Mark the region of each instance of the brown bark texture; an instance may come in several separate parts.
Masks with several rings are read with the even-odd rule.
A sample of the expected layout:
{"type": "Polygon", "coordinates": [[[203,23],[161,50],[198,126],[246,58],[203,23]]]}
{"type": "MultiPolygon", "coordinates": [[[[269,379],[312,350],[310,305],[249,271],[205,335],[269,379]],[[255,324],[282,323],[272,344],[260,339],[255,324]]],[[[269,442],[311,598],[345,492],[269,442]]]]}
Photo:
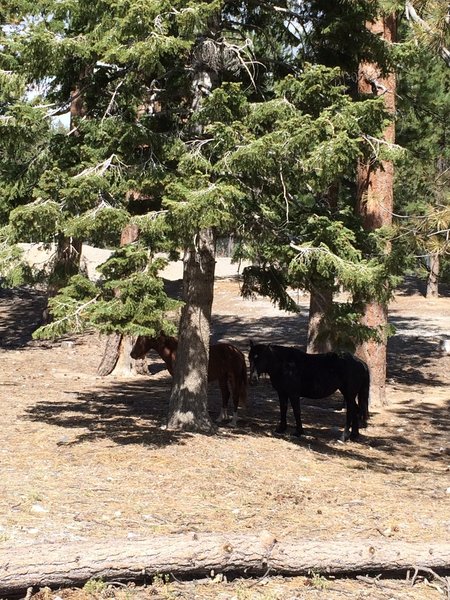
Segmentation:
{"type": "Polygon", "coordinates": [[[215,266],[215,235],[212,229],[203,229],[196,236],[195,245],[185,251],[183,281],[183,299],[185,303],[181,313],[177,354],[174,370],[172,389],[169,404],[168,429],[179,429],[193,431],[213,431],[213,426],[209,416],[207,399],[211,312],[212,308],[215,266]]]}
{"type": "MultiPolygon", "coordinates": [[[[369,232],[392,223],[393,203],[393,165],[391,161],[374,161],[359,164],[357,182],[358,186],[357,203],[357,213],[361,216],[364,228],[369,232]]],[[[371,378],[370,406],[380,406],[386,404],[386,387],[385,389],[387,338],[386,334],[387,318],[387,307],[378,301],[373,301],[366,304],[363,324],[378,329],[381,341],[370,340],[362,344],[357,353],[368,364],[371,378]]],[[[394,117],[395,109],[396,77],[394,73],[383,74],[377,64],[361,63],[359,71],[358,89],[360,93],[382,95],[388,112],[394,117]]],[[[387,44],[395,42],[396,34],[396,21],[394,15],[368,24],[368,27],[373,34],[381,36],[387,44]]],[[[395,140],[395,128],[393,119],[391,123],[385,130],[383,136],[385,142],[392,144],[395,140]]],[[[385,252],[390,252],[387,246],[385,252]]]]}
{"type": "Polygon", "coordinates": [[[122,338],[122,334],[114,333],[107,336],[104,353],[102,357],[101,361],[97,369],[97,374],[101,376],[106,376],[112,373],[115,367],[118,360],[119,354],[119,349],[121,344],[122,338]]]}
{"type": "Polygon", "coordinates": [[[78,586],[93,578],[108,581],[141,580],[159,574],[172,574],[176,576],[203,576],[215,571],[258,575],[267,572],[289,575],[303,575],[311,571],[324,574],[403,572],[416,566],[448,571],[450,565],[450,543],[413,543],[382,540],[315,541],[300,539],[278,541],[267,531],[259,535],[198,533],[154,537],[147,540],[110,540],[64,544],[35,545],[0,551],[0,594],[18,594],[28,588],[78,586]]]}
{"type": "Polygon", "coordinates": [[[434,253],[429,256],[430,261],[429,268],[429,272],[427,282],[426,298],[435,298],[439,297],[439,276],[440,258],[438,253],[434,253]]]}
{"type": "Polygon", "coordinates": [[[319,339],[319,335],[321,330],[321,326],[326,312],[331,308],[333,300],[333,292],[332,288],[316,288],[311,289],[310,297],[307,344],[307,353],[323,353],[331,351],[333,349],[329,339],[319,339]]]}

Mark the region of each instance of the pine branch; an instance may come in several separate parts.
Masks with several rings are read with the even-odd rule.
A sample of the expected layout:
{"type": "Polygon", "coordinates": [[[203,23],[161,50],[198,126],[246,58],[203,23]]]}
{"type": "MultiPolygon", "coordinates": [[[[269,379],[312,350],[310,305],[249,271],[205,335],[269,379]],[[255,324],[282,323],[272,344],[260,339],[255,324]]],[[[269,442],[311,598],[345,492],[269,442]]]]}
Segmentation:
{"type": "MultiPolygon", "coordinates": [[[[435,35],[435,32],[428,22],[421,18],[416,11],[412,3],[408,0],[406,0],[405,5],[405,13],[407,20],[412,20],[416,23],[427,33],[431,35],[435,35]]],[[[441,54],[441,56],[448,66],[450,67],[450,52],[445,46],[441,44],[439,49],[441,54]]]]}
{"type": "Polygon", "coordinates": [[[109,103],[101,120],[101,124],[103,122],[107,116],[111,116],[111,111],[114,105],[116,96],[118,93],[119,88],[123,85],[124,81],[125,80],[121,80],[116,87],[112,95],[112,97],[109,103]]]}
{"type": "Polygon", "coordinates": [[[321,247],[316,247],[306,246],[304,247],[296,245],[294,242],[290,242],[290,247],[297,251],[298,253],[294,260],[295,261],[302,259],[305,260],[311,257],[322,255],[329,257],[334,264],[338,265],[342,268],[348,268],[353,270],[357,270],[361,273],[369,273],[370,269],[367,265],[360,262],[357,263],[352,261],[346,260],[336,255],[328,249],[321,247]]]}
{"type": "Polygon", "coordinates": [[[128,166],[119,159],[117,155],[113,153],[112,155],[100,163],[91,167],[86,168],[81,172],[73,176],[74,179],[81,177],[93,175],[99,175],[101,176],[110,169],[118,171],[120,175],[124,168],[128,168],[128,166]],[[115,159],[118,164],[116,165],[112,163],[115,159]]]}
{"type": "MultiPolygon", "coordinates": [[[[70,323],[75,323],[75,327],[70,327],[71,332],[72,331],[78,332],[83,330],[83,321],[81,318],[81,313],[90,305],[96,302],[100,296],[100,293],[93,298],[79,306],[76,310],[67,315],[39,328],[33,333],[33,337],[37,338],[54,337],[66,330],[66,326],[70,323]]],[[[56,303],[56,298],[52,301],[56,303]]],[[[64,303],[58,303],[62,306],[64,303]]]]}
{"type": "Polygon", "coordinates": [[[389,149],[396,150],[403,152],[405,151],[405,148],[399,145],[392,142],[389,142],[384,139],[377,138],[371,135],[363,134],[362,138],[368,142],[372,148],[374,152],[375,156],[378,156],[379,150],[375,146],[376,143],[378,146],[383,145],[387,146],[389,149]]]}

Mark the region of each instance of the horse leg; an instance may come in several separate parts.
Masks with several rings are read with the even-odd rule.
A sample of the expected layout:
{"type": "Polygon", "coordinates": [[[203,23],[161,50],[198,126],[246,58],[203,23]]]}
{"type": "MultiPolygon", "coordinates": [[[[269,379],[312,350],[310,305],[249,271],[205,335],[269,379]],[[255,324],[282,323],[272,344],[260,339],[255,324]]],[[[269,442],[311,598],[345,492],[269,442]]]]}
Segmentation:
{"type": "Polygon", "coordinates": [[[231,427],[237,427],[237,417],[238,409],[240,398],[240,387],[236,377],[232,376],[230,378],[230,384],[232,392],[233,408],[233,416],[231,420],[231,427]]]}
{"type": "Polygon", "coordinates": [[[302,425],[301,416],[301,410],[300,397],[296,396],[297,397],[290,397],[291,404],[294,414],[296,425],[296,429],[294,435],[300,437],[304,432],[302,425]]]}
{"type": "Polygon", "coordinates": [[[219,381],[219,386],[221,391],[222,399],[222,406],[220,414],[218,418],[218,422],[222,422],[228,420],[228,402],[230,394],[228,384],[227,377],[226,375],[219,378],[218,383],[219,381]]]}
{"type": "Polygon", "coordinates": [[[359,410],[355,398],[353,396],[345,398],[347,410],[346,415],[346,424],[344,432],[342,436],[342,441],[352,440],[356,440],[359,436],[359,410]]]}
{"type": "Polygon", "coordinates": [[[278,392],[279,397],[280,413],[280,421],[278,426],[275,431],[277,433],[284,433],[287,428],[287,417],[288,395],[282,392],[278,392]]]}

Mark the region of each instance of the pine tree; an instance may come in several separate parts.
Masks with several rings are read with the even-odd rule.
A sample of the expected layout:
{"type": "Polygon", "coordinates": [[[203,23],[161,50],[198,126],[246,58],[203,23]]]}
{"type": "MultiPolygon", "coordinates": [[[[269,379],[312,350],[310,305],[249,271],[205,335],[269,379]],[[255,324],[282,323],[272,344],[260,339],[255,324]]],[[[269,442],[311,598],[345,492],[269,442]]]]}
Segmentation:
{"type": "Polygon", "coordinates": [[[408,150],[399,166],[396,181],[397,212],[403,216],[398,219],[399,234],[407,237],[411,245],[411,269],[415,272],[425,271],[427,275],[427,297],[436,297],[439,292],[440,272],[444,273],[448,263],[450,218],[449,205],[449,182],[448,171],[450,158],[448,140],[448,124],[450,120],[450,92],[448,88],[448,66],[442,61],[436,60],[430,50],[405,43],[400,59],[399,96],[399,113],[398,141],[408,150]]]}
{"type": "Polygon", "coordinates": [[[365,231],[355,213],[355,167],[369,159],[376,144],[381,146],[380,160],[391,158],[379,141],[389,116],[382,97],[358,98],[355,75],[361,60],[388,66],[389,46],[365,26],[379,14],[379,2],[304,3],[285,1],[279,3],[178,1],[174,3],[135,0],[49,1],[6,3],[0,67],[17,79],[1,108],[2,125],[13,140],[14,111],[19,111],[25,149],[27,128],[21,115],[29,115],[42,146],[39,159],[26,153],[16,187],[12,173],[18,159],[9,145],[1,159],[1,184],[8,194],[3,210],[4,240],[50,241],[70,237],[114,249],[119,248],[121,233],[130,223],[140,229],[139,240],[118,250],[104,267],[97,286],[77,276],[51,301],[55,320],[42,334],[93,326],[103,331],[127,334],[152,333],[171,327],[169,314],[174,307],[161,286],[152,256],[156,250],[184,253],[184,307],[179,328],[180,342],[170,409],[170,425],[178,428],[211,430],[206,401],[206,379],[214,270],[214,240],[219,233],[240,232],[239,255],[252,258],[256,265],[246,273],[246,291],[267,293],[284,307],[296,309],[286,289],[291,284],[331,295],[338,284],[352,293],[353,303],[335,307],[323,324],[338,346],[345,347],[378,334],[358,321],[367,300],[387,301],[398,262],[385,252],[386,231],[365,231]],[[69,132],[52,127],[52,115],[68,110],[72,118],[69,132]],[[23,90],[36,82],[41,91],[32,101],[23,90]],[[144,262],[141,245],[151,249],[144,262]]]}

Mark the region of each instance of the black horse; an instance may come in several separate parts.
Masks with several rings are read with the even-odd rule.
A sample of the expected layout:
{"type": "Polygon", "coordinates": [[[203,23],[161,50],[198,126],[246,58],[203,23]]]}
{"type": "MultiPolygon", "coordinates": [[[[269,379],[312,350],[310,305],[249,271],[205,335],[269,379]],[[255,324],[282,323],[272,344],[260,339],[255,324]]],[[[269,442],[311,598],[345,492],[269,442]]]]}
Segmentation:
{"type": "Polygon", "coordinates": [[[303,432],[300,404],[300,397],[318,399],[326,397],[338,390],[343,394],[346,406],[346,424],[342,440],[355,439],[359,436],[359,426],[363,427],[367,426],[370,379],[368,367],[362,360],[349,353],[308,354],[298,348],[254,343],[250,342],[249,360],[250,364],[250,382],[254,384],[261,373],[267,373],[279,397],[280,409],[280,423],[275,432],[284,433],[287,427],[287,406],[290,399],[296,422],[296,435],[300,436],[303,432]]]}

